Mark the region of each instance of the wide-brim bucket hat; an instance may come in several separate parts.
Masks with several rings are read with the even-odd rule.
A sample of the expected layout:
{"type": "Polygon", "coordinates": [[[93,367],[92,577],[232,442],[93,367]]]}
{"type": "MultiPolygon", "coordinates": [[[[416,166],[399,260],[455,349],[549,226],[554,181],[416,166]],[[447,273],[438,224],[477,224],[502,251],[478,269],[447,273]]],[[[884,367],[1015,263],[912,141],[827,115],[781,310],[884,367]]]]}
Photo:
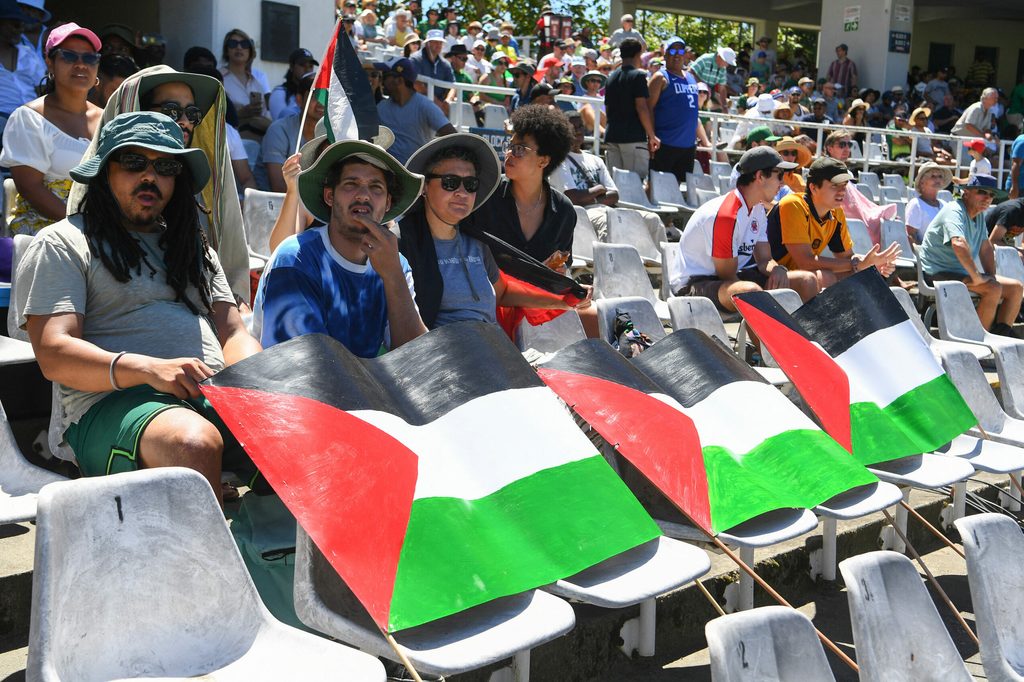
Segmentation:
{"type": "Polygon", "coordinates": [[[139,96],[142,97],[164,83],[181,82],[187,85],[192,91],[196,104],[204,114],[210,111],[217,101],[218,94],[222,87],[221,82],[210,76],[199,74],[180,72],[169,69],[165,72],[144,75],[139,78],[139,96]]]}
{"type": "Polygon", "coordinates": [[[921,189],[921,182],[928,174],[936,172],[941,173],[943,177],[943,182],[942,187],[947,187],[952,182],[953,176],[952,168],[933,162],[927,162],[918,168],[915,180],[915,189],[920,195],[921,189]]]}
{"type": "Polygon", "coordinates": [[[423,176],[408,171],[398,160],[382,148],[369,142],[361,140],[342,140],[329,145],[308,169],[303,170],[298,177],[298,186],[300,198],[307,211],[322,222],[330,223],[330,208],[325,202],[323,196],[324,181],[331,166],[335,163],[351,156],[355,156],[372,165],[395,174],[399,187],[398,195],[391,197],[391,207],[382,218],[382,222],[393,220],[404,213],[416,200],[421,193],[423,182],[423,176]]]}
{"type": "Polygon", "coordinates": [[[411,172],[424,175],[426,164],[437,154],[446,149],[457,147],[465,147],[477,160],[479,185],[474,202],[473,210],[477,209],[493,194],[500,180],[500,163],[496,152],[491,144],[478,135],[467,133],[456,133],[432,139],[413,153],[406,163],[406,168],[411,172]]]}
{"type": "Polygon", "coordinates": [[[193,194],[201,192],[211,178],[211,171],[205,152],[199,148],[186,148],[181,128],[170,117],[157,112],[144,111],[119,114],[101,128],[95,155],[84,161],[70,171],[71,178],[77,182],[87,185],[98,175],[114,152],[127,147],[139,147],[179,158],[190,170],[193,194]]]}

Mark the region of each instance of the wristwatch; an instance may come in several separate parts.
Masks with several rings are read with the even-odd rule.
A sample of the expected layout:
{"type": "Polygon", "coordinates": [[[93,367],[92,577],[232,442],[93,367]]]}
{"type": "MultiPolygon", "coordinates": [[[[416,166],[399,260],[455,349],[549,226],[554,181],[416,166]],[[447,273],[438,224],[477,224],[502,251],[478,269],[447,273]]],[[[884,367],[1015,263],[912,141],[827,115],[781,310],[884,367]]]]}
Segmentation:
{"type": "Polygon", "coordinates": [[[856,273],[861,263],[862,262],[860,258],[856,256],[852,256],[850,260],[852,272],[856,273]]]}

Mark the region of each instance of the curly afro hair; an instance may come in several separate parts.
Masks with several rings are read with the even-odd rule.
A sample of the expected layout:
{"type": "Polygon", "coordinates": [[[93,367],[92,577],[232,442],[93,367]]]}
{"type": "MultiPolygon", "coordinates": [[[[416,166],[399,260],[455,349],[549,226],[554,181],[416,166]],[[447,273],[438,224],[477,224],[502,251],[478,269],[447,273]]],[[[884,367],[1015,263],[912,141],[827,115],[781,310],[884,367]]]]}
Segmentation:
{"type": "Polygon", "coordinates": [[[547,156],[551,160],[542,172],[545,178],[561,165],[571,150],[574,133],[564,113],[558,109],[544,105],[528,105],[518,108],[512,112],[509,122],[513,133],[522,136],[530,135],[537,144],[536,153],[540,156],[547,156]]]}

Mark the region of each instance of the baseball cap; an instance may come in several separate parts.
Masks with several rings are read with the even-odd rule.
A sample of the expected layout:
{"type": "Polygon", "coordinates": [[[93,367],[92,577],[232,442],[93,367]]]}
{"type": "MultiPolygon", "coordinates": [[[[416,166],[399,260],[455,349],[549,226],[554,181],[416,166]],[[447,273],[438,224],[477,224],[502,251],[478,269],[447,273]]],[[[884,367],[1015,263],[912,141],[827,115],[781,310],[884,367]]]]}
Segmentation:
{"type": "Polygon", "coordinates": [[[415,65],[410,59],[402,57],[394,57],[384,62],[374,62],[374,68],[384,73],[394,73],[400,76],[409,83],[415,82],[417,77],[417,70],[415,65]]]}
{"type": "Polygon", "coordinates": [[[757,77],[750,77],[746,82],[746,86],[757,85],[758,85],[760,81],[757,77]]]}
{"type": "Polygon", "coordinates": [[[444,35],[442,30],[438,29],[432,29],[427,31],[425,38],[425,42],[429,42],[433,41],[444,42],[444,35]]]}
{"type": "Polygon", "coordinates": [[[314,64],[319,65],[319,63],[308,49],[302,48],[298,48],[291,53],[289,57],[289,63],[291,64],[306,63],[311,62],[314,64]]]}
{"type": "MultiPolygon", "coordinates": [[[[91,44],[94,50],[100,51],[102,43],[98,36],[92,31],[86,28],[81,27],[77,23],[72,22],[60,25],[51,31],[45,45],[45,50],[47,54],[55,47],[59,45],[72,36],[78,36],[83,38],[91,44]]],[[[130,42],[134,43],[134,39],[130,42]]]]}
{"type": "Polygon", "coordinates": [[[662,46],[663,50],[667,50],[672,46],[676,44],[680,44],[684,47],[686,47],[686,42],[680,37],[676,36],[672,36],[662,42],[662,46]]]}
{"type": "Polygon", "coordinates": [[[774,136],[771,130],[768,126],[757,126],[750,131],[745,138],[747,143],[762,142],[767,141],[772,142],[777,141],[782,138],[774,136]]]}
{"type": "Polygon", "coordinates": [[[736,165],[737,171],[741,174],[749,174],[761,170],[769,170],[777,168],[784,170],[791,170],[798,167],[797,163],[786,162],[774,148],[762,146],[747,150],[740,158],[736,165]]]}
{"type": "Polygon", "coordinates": [[[789,95],[802,95],[802,90],[797,86],[792,86],[785,92],[789,95]]]}
{"type": "Polygon", "coordinates": [[[986,144],[985,140],[978,138],[973,138],[968,140],[963,143],[964,147],[970,149],[979,153],[983,153],[986,148],[986,144]]]}
{"type": "Polygon", "coordinates": [[[726,47],[719,47],[717,51],[717,56],[724,60],[729,66],[736,66],[736,53],[732,48],[726,47]]]}
{"type": "Polygon", "coordinates": [[[586,67],[586,59],[581,56],[573,56],[569,65],[574,66],[581,66],[586,67]]]}
{"type": "Polygon", "coordinates": [[[706,92],[710,92],[709,86],[705,82],[701,81],[697,83],[697,88],[698,92],[702,91],[706,92]]]}
{"type": "Polygon", "coordinates": [[[853,175],[849,171],[845,164],[835,159],[828,157],[824,157],[816,160],[810,165],[807,179],[808,183],[819,185],[826,181],[836,184],[844,183],[853,179],[853,175]]]}

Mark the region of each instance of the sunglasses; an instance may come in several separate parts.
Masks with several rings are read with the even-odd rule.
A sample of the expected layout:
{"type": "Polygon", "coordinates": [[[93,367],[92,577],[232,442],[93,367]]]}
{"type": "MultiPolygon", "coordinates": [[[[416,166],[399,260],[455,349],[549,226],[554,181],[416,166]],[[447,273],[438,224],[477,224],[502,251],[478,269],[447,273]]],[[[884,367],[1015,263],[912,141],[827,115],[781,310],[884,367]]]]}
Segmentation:
{"type": "Polygon", "coordinates": [[[427,174],[425,177],[429,179],[440,179],[441,188],[448,192],[454,192],[459,189],[460,185],[465,187],[466,192],[471,193],[476,193],[480,184],[479,178],[472,176],[460,176],[452,174],[445,174],[441,175],[435,174],[427,174]]]}
{"type": "Polygon", "coordinates": [[[798,150],[780,150],[779,152],[781,156],[785,157],[790,156],[794,157],[798,156],[798,150]]]}
{"type": "Polygon", "coordinates": [[[82,53],[62,48],[57,48],[56,54],[62,62],[69,64],[74,64],[81,62],[86,65],[90,66],[97,65],[100,59],[100,54],[93,52],[82,53]]]}
{"type": "Polygon", "coordinates": [[[229,39],[225,42],[225,46],[230,49],[237,48],[252,49],[252,41],[245,39],[229,39]]]}
{"type": "Polygon", "coordinates": [[[666,51],[667,56],[682,56],[686,54],[686,48],[675,49],[677,48],[671,48],[666,51]]]}
{"type": "Polygon", "coordinates": [[[199,124],[202,120],[203,116],[202,110],[198,107],[194,105],[183,106],[177,102],[167,101],[168,102],[156,103],[153,105],[153,109],[177,121],[183,116],[194,126],[199,124]]]}
{"type": "Polygon", "coordinates": [[[120,154],[116,161],[125,170],[132,173],[140,173],[144,171],[151,165],[158,176],[173,177],[179,175],[184,167],[183,163],[177,159],[165,158],[159,158],[151,160],[140,154],[127,152],[120,154]]]}
{"type": "Polygon", "coordinates": [[[850,141],[840,141],[835,143],[835,146],[841,148],[852,148],[852,142],[850,141]]]}
{"type": "Polygon", "coordinates": [[[526,145],[519,143],[513,144],[507,141],[503,144],[503,150],[506,155],[510,155],[516,158],[522,158],[530,151],[536,151],[526,145]]]}
{"type": "Polygon", "coordinates": [[[779,169],[774,169],[768,172],[768,177],[774,175],[778,180],[782,180],[784,176],[787,171],[779,169]]]}

